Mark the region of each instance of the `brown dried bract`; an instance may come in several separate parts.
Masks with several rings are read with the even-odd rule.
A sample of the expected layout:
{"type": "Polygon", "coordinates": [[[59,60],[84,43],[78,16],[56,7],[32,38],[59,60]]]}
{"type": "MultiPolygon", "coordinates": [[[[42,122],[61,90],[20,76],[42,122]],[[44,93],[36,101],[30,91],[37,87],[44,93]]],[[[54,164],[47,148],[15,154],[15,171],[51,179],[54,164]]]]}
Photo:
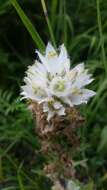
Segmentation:
{"type": "MultiPolygon", "coordinates": [[[[75,132],[77,128],[81,126],[83,124],[84,120],[84,119],[80,114],[76,108],[74,108],[66,107],[66,114],[65,116],[61,116],[55,115],[48,123],[47,118],[47,114],[43,112],[42,104],[39,104],[35,102],[31,102],[30,108],[32,112],[35,119],[36,125],[36,134],[39,136],[41,144],[41,152],[42,152],[48,157],[54,158],[54,161],[50,160],[49,164],[46,164],[44,168],[45,173],[49,175],[52,180],[60,178],[61,175],[65,178],[69,178],[70,179],[75,176],[75,169],[72,164],[72,160],[71,158],[72,152],[72,148],[75,147],[79,147],[79,140],[75,132]]],[[[57,189],[59,190],[63,190],[63,188],[59,182],[57,184],[57,189]]]]}
{"type": "Polygon", "coordinates": [[[75,130],[75,128],[79,127],[84,121],[84,119],[77,110],[77,109],[73,107],[74,108],[66,107],[66,114],[65,116],[61,116],[55,115],[48,123],[47,118],[47,114],[43,112],[42,105],[35,102],[32,102],[30,108],[33,114],[34,118],[36,118],[37,129],[37,133],[41,136],[39,137],[52,136],[57,134],[61,131],[60,130],[67,134],[67,129],[70,133],[70,130],[75,130]]]}

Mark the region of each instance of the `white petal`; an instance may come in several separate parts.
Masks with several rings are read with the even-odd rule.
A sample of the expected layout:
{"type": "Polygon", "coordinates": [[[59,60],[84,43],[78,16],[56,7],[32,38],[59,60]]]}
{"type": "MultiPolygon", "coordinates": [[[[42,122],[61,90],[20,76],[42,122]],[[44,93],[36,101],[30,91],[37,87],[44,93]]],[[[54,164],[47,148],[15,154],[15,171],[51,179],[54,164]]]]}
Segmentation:
{"type": "Polygon", "coordinates": [[[46,58],[50,58],[48,59],[55,57],[57,57],[57,53],[54,48],[50,42],[48,42],[46,49],[46,53],[45,54],[46,58]]]}
{"type": "Polygon", "coordinates": [[[45,66],[37,61],[36,60],[34,65],[35,67],[35,72],[36,72],[42,76],[46,77],[47,71],[45,66]]]}
{"type": "Polygon", "coordinates": [[[77,73],[78,71],[78,75],[79,74],[84,71],[84,63],[81,63],[79,64],[72,69],[75,70],[77,73]]]}
{"type": "Polygon", "coordinates": [[[58,73],[59,65],[58,59],[58,55],[51,43],[48,43],[47,47],[46,48],[46,53],[45,57],[47,61],[48,69],[49,67],[49,71],[52,75],[56,75],[54,74],[58,73]]]}
{"type": "Polygon", "coordinates": [[[22,92],[20,93],[22,97],[23,95],[23,99],[30,99],[35,100],[35,97],[32,90],[31,86],[23,85],[25,86],[21,86],[22,92]]]}
{"type": "Polygon", "coordinates": [[[73,104],[70,97],[68,96],[64,96],[66,97],[63,97],[62,101],[67,104],[71,107],[73,107],[73,104]]]}
{"type": "Polygon", "coordinates": [[[43,112],[48,112],[49,110],[48,104],[46,103],[44,103],[43,106],[43,112]]]}
{"type": "Polygon", "coordinates": [[[62,69],[66,69],[65,70],[67,73],[70,69],[70,59],[68,57],[67,51],[64,45],[65,44],[61,45],[60,49],[59,60],[60,64],[62,65],[62,69]]]}
{"type": "Polygon", "coordinates": [[[54,76],[56,73],[60,73],[62,70],[62,64],[59,60],[58,55],[56,51],[52,45],[53,44],[49,43],[48,44],[46,48],[46,53],[45,57],[47,61],[47,63],[51,74],[52,73],[54,76]]]}
{"type": "Polygon", "coordinates": [[[47,61],[45,57],[38,51],[36,49],[36,52],[38,55],[41,61],[46,68],[49,73],[50,71],[50,69],[47,63],[47,61]]]}
{"type": "Polygon", "coordinates": [[[83,103],[87,103],[87,101],[85,99],[84,101],[81,95],[73,95],[72,97],[71,95],[71,100],[73,105],[79,105],[83,103]]]}
{"type": "Polygon", "coordinates": [[[93,91],[88,89],[83,89],[82,92],[83,93],[82,97],[87,100],[92,97],[96,95],[96,92],[93,91]]]}
{"type": "Polygon", "coordinates": [[[56,101],[55,102],[53,105],[55,109],[59,109],[63,106],[62,105],[60,102],[56,101]]]}
{"type": "Polygon", "coordinates": [[[50,110],[48,113],[47,121],[48,120],[49,121],[55,114],[55,112],[50,110]]]}
{"type": "Polygon", "coordinates": [[[65,112],[65,108],[63,106],[59,111],[58,109],[58,113],[57,111],[58,115],[61,115],[59,116],[64,115],[67,114],[65,112]]]}
{"type": "Polygon", "coordinates": [[[79,105],[83,103],[87,103],[87,102],[89,99],[90,98],[96,94],[94,91],[86,89],[82,89],[78,90],[78,93],[75,93],[71,95],[71,100],[74,105],[79,105]]]}
{"type": "Polygon", "coordinates": [[[44,63],[46,61],[44,56],[37,50],[36,51],[37,55],[38,55],[41,62],[44,63]]]}
{"type": "Polygon", "coordinates": [[[74,84],[75,84],[76,87],[80,88],[85,86],[86,85],[90,84],[94,79],[89,77],[91,76],[85,73],[82,74],[81,74],[78,76],[77,77],[74,84]]]}

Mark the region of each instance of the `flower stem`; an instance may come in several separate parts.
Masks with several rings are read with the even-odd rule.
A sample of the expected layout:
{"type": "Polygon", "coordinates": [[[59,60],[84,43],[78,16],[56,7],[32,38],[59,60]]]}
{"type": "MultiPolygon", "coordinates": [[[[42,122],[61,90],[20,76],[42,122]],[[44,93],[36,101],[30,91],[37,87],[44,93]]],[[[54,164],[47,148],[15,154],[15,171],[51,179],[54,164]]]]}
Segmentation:
{"type": "Polygon", "coordinates": [[[48,27],[51,39],[54,46],[56,49],[56,45],[54,36],[53,32],[49,18],[46,6],[45,1],[46,0],[41,0],[41,2],[43,10],[46,20],[48,27]]]}

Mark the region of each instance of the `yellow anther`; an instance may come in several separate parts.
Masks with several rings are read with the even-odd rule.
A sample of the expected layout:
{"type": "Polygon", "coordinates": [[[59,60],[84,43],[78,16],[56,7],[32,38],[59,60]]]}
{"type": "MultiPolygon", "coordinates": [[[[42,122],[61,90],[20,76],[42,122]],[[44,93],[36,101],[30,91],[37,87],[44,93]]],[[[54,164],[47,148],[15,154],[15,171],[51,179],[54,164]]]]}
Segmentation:
{"type": "Polygon", "coordinates": [[[48,58],[50,58],[56,56],[57,54],[58,53],[52,51],[48,53],[48,58]]]}

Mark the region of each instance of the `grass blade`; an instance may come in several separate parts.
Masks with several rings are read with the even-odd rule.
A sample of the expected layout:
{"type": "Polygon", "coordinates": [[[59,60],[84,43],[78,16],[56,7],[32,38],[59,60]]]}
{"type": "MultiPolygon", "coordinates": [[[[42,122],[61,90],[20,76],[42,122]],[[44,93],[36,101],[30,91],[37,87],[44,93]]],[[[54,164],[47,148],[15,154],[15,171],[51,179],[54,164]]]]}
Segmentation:
{"type": "Polygon", "coordinates": [[[107,75],[107,71],[106,58],[104,46],[104,38],[102,28],[101,14],[100,9],[100,1],[98,0],[96,0],[97,12],[97,17],[99,32],[100,39],[101,41],[101,45],[102,59],[104,66],[106,75],[107,75]]]}
{"type": "Polygon", "coordinates": [[[17,177],[19,184],[20,190],[25,190],[23,182],[22,177],[20,173],[23,165],[23,163],[21,163],[18,169],[17,173],[17,177]]]}
{"type": "Polygon", "coordinates": [[[51,7],[51,18],[52,28],[55,29],[56,23],[56,16],[57,12],[56,14],[58,5],[58,0],[52,0],[51,7]]]}
{"type": "Polygon", "coordinates": [[[45,47],[45,46],[42,40],[37,31],[29,19],[25,14],[21,7],[20,6],[17,2],[16,0],[10,0],[11,4],[13,5],[21,19],[26,28],[34,41],[38,48],[42,51],[44,51],[45,47]]]}
{"type": "Polygon", "coordinates": [[[0,155],[0,181],[4,180],[3,179],[3,170],[2,163],[2,159],[0,155]]]}
{"type": "Polygon", "coordinates": [[[66,15],[66,1],[64,0],[63,5],[63,7],[64,11],[63,9],[64,14],[63,18],[64,22],[64,42],[67,47],[67,28],[66,15]]]}

